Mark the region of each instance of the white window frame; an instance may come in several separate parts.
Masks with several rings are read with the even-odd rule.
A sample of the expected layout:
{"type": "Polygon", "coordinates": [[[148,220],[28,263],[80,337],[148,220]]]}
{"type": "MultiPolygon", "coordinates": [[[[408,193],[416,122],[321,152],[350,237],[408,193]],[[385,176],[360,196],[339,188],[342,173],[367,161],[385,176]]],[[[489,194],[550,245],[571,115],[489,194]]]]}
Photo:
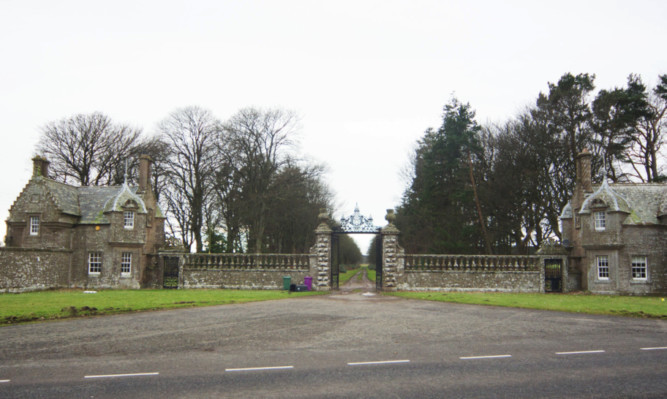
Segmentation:
{"type": "Polygon", "coordinates": [[[125,230],[126,229],[133,229],[134,227],[135,215],[134,211],[124,211],[123,216],[123,221],[125,230]]]}
{"type": "Polygon", "coordinates": [[[102,265],[102,253],[98,252],[90,252],[88,259],[88,275],[98,275],[101,273],[102,265]]]}
{"type": "Polygon", "coordinates": [[[597,274],[598,280],[609,280],[610,271],[609,264],[609,259],[607,255],[597,255],[596,258],[597,274]]]}
{"type": "Polygon", "coordinates": [[[132,264],[132,252],[122,252],[121,257],[121,277],[127,277],[131,276],[132,264]]]}
{"type": "Polygon", "coordinates": [[[30,216],[29,219],[29,235],[32,236],[37,236],[39,235],[40,225],[40,220],[39,216],[30,216]]]}
{"type": "Polygon", "coordinates": [[[648,273],[648,265],[647,256],[631,256],[631,276],[634,281],[647,281],[648,273]],[[639,277],[636,276],[639,275],[639,277]]]}
{"type": "Polygon", "coordinates": [[[593,213],[594,219],[594,226],[596,231],[602,231],[606,230],[606,213],[603,211],[598,211],[593,213]]]}

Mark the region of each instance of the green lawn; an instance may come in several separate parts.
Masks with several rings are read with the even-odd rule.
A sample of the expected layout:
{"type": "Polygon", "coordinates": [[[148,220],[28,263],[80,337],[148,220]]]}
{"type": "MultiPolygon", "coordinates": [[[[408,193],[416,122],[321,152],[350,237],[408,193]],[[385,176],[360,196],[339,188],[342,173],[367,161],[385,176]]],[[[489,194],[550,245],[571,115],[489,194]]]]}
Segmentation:
{"type": "Polygon", "coordinates": [[[212,290],[199,289],[195,290],[103,290],[93,294],[87,294],[80,290],[45,291],[17,294],[0,294],[0,325],[4,325],[39,320],[58,319],[81,316],[110,314],[149,310],[216,305],[280,299],[321,294],[321,292],[315,292],[291,293],[287,291],[269,290],[212,290]]]}
{"type": "Polygon", "coordinates": [[[535,294],[501,293],[419,292],[397,292],[385,294],[408,298],[460,303],[536,309],[597,314],[660,318],[667,319],[667,301],[660,297],[615,296],[578,294],[535,294]]]}

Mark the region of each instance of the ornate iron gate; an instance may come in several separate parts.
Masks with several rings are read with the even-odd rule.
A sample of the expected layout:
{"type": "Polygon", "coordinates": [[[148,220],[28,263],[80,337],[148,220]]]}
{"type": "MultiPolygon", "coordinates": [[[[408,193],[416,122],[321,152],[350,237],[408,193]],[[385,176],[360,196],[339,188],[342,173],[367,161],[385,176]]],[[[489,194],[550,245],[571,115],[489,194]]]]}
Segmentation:
{"type": "Polygon", "coordinates": [[[331,240],[332,244],[331,265],[330,273],[331,289],[334,290],[338,290],[339,288],[340,259],[340,253],[339,236],[334,233],[331,240]]]}
{"type": "Polygon", "coordinates": [[[376,291],[382,291],[383,287],[383,247],[382,249],[383,242],[382,235],[378,234],[376,237],[376,245],[375,249],[376,251],[375,258],[376,284],[376,291]]]}
{"type": "Polygon", "coordinates": [[[334,227],[331,240],[332,246],[332,257],[330,279],[332,289],[339,290],[340,254],[339,235],[344,234],[375,234],[379,236],[376,242],[376,290],[380,291],[382,288],[382,238],[380,234],[381,228],[373,225],[373,218],[362,216],[357,205],[355,208],[354,213],[347,218],[341,218],[339,226],[334,227]]]}
{"type": "Polygon", "coordinates": [[[177,289],[179,281],[179,257],[169,256],[171,257],[164,257],[163,280],[163,288],[168,289],[177,289]]]}
{"type": "Polygon", "coordinates": [[[545,259],[544,263],[545,271],[545,292],[562,292],[562,259],[545,259]]]}

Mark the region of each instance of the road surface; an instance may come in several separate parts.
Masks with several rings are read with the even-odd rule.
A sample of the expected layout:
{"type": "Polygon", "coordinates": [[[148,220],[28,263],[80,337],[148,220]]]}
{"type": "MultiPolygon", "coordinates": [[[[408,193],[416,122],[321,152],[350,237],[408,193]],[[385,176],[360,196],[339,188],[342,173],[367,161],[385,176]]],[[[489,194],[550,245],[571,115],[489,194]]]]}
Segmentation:
{"type": "Polygon", "coordinates": [[[0,328],[0,398],[66,397],[87,398],[201,398],[205,397],[364,398],[514,398],[518,397],[667,398],[667,321],[452,304],[385,297],[362,291],[318,297],[309,297],[255,303],[141,313],[12,326],[0,328]]]}

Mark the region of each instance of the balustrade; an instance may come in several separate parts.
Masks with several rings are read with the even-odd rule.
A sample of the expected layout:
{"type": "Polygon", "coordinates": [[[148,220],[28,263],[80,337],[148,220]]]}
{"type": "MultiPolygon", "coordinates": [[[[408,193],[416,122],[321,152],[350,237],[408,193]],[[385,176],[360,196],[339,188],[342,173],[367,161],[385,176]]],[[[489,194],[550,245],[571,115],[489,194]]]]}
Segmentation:
{"type": "Polygon", "coordinates": [[[308,270],[310,266],[309,259],[309,255],[305,254],[186,254],[185,257],[185,267],[191,269],[216,270],[303,270],[308,270]]]}
{"type": "Polygon", "coordinates": [[[539,257],[535,256],[507,255],[405,255],[405,271],[445,271],[468,270],[493,271],[497,270],[508,271],[539,271],[539,257]]]}

